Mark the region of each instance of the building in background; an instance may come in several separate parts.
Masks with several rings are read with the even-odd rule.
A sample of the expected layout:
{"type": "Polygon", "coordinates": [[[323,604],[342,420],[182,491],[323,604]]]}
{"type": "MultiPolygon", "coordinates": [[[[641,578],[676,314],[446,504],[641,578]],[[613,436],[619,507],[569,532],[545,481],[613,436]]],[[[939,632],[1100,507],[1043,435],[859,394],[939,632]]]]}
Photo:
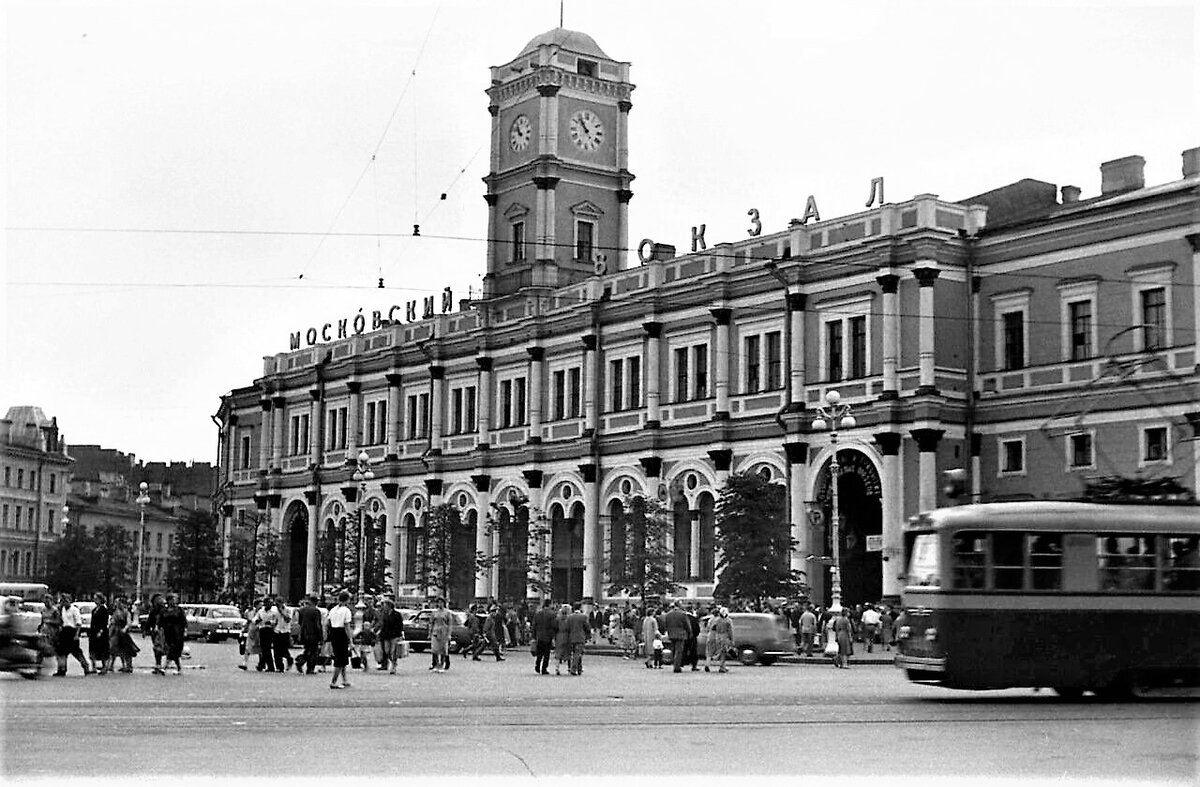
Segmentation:
{"type": "Polygon", "coordinates": [[[1099,193],[1028,179],[959,201],[926,194],[886,203],[880,178],[864,212],[823,220],[812,197],[776,232],[752,209],[744,237],[708,247],[698,221],[689,255],[647,238],[633,247],[628,240],[630,70],[581,33],[558,29],[535,38],[509,63],[492,69],[488,109],[492,118],[485,298],[454,312],[452,301],[400,304],[366,324],[323,314],[313,329],[292,334],[290,351],[265,357],[262,377],[221,397],[219,503],[225,533],[264,522],[280,537],[282,562],[275,588],[291,598],[346,579],[325,557],[328,544],[344,550],[362,509],[384,536],[390,588],[411,596],[425,557],[425,512],[445,502],[460,508],[466,529],[452,551],[467,564],[479,553],[497,561],[485,572],[461,571],[450,593],[456,606],[481,597],[524,598],[531,556],[548,556],[556,599],[606,601],[606,575],[624,540],[624,499],[636,494],[658,497],[673,513],[674,572],[690,598],[708,598],[715,587],[714,505],[730,472],[754,471],[787,486],[793,567],[807,573],[817,601],[827,600],[832,447],[828,433],[812,429],[816,405],[836,389],[857,420],[838,442],[843,594],[848,603],[899,597],[902,523],[907,516],[948,502],[939,488],[941,470],[967,467],[974,500],[1079,496],[1088,478],[1106,475],[1175,478],[1194,491],[1200,484],[1200,378],[1195,331],[1200,320],[1200,149],[1184,150],[1181,179],[1146,187],[1139,156],[1102,163],[1099,193]],[[353,472],[363,451],[374,475],[361,497],[353,472]],[[527,536],[541,525],[551,534],[541,543],[527,536]]]}
{"type": "Polygon", "coordinates": [[[44,572],[46,549],[59,537],[61,512],[67,498],[72,460],[54,418],[47,418],[41,409],[35,406],[12,406],[0,422],[0,574],[0,579],[15,581],[40,581],[44,572]]]}

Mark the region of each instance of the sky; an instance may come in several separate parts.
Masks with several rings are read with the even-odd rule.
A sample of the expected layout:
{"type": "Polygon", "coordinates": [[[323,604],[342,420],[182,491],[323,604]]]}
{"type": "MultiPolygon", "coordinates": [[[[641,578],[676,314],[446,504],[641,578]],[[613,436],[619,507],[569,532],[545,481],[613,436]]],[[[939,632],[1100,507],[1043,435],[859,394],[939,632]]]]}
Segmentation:
{"type": "MultiPolygon", "coordinates": [[[[0,269],[0,410],[28,403],[55,417],[68,442],[116,448],[146,461],[216,461],[219,397],[262,376],[263,357],[287,351],[290,333],[452,289],[456,300],[480,289],[485,266],[489,67],[510,61],[530,39],[559,25],[559,0],[362,2],[58,2],[7,2],[4,29],[4,251],[0,269]]],[[[705,223],[708,246],[745,237],[750,207],[759,210],[765,233],[781,231],[814,194],[824,220],[864,210],[872,178],[883,176],[889,203],[927,192],[955,201],[1028,177],[1081,188],[1085,199],[1099,193],[1101,161],[1144,155],[1147,185],[1179,179],[1181,150],[1200,145],[1196,2],[718,2],[671,0],[565,0],[563,26],[589,34],[610,57],[632,63],[630,242],[648,238],[688,250],[692,226],[705,223]]]]}

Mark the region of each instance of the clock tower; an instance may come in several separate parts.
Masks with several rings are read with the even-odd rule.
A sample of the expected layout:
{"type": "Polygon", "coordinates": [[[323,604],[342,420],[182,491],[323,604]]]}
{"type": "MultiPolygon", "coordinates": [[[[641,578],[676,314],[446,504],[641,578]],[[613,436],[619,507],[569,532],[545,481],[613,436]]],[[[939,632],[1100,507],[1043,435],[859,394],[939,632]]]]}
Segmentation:
{"type": "Polygon", "coordinates": [[[491,69],[489,112],[492,116],[490,171],[485,180],[489,213],[485,298],[495,298],[526,289],[563,287],[599,273],[624,269],[628,244],[628,206],[632,176],[628,170],[628,115],[630,107],[629,63],[613,61],[588,34],[557,28],[532,39],[511,62],[491,69]]]}

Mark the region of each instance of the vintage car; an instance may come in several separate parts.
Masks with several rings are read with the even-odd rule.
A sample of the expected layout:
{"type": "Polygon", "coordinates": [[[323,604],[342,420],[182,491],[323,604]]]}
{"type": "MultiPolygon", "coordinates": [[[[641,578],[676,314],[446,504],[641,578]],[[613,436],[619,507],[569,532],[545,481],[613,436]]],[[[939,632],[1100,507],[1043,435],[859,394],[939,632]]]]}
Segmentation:
{"type": "MultiPolygon", "coordinates": [[[[417,652],[426,650],[430,647],[429,628],[429,618],[433,611],[432,609],[422,609],[406,619],[404,623],[404,637],[412,651],[417,652]]],[[[467,612],[451,610],[451,614],[454,620],[451,632],[450,652],[458,652],[471,644],[472,636],[467,625],[467,612]]]]}
{"type": "Polygon", "coordinates": [[[235,606],[224,604],[188,604],[182,605],[187,616],[187,637],[201,639],[208,642],[218,642],[228,638],[237,639],[245,629],[246,621],[235,606]]]}

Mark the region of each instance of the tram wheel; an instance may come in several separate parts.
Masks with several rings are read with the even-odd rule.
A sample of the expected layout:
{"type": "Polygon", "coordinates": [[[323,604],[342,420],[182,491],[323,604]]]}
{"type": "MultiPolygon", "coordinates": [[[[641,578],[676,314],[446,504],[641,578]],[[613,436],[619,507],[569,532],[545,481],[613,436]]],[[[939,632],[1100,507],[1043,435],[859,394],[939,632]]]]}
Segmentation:
{"type": "Polygon", "coordinates": [[[746,646],[740,649],[738,656],[740,663],[746,666],[751,666],[755,664],[759,661],[759,653],[755,648],[746,646]]]}

